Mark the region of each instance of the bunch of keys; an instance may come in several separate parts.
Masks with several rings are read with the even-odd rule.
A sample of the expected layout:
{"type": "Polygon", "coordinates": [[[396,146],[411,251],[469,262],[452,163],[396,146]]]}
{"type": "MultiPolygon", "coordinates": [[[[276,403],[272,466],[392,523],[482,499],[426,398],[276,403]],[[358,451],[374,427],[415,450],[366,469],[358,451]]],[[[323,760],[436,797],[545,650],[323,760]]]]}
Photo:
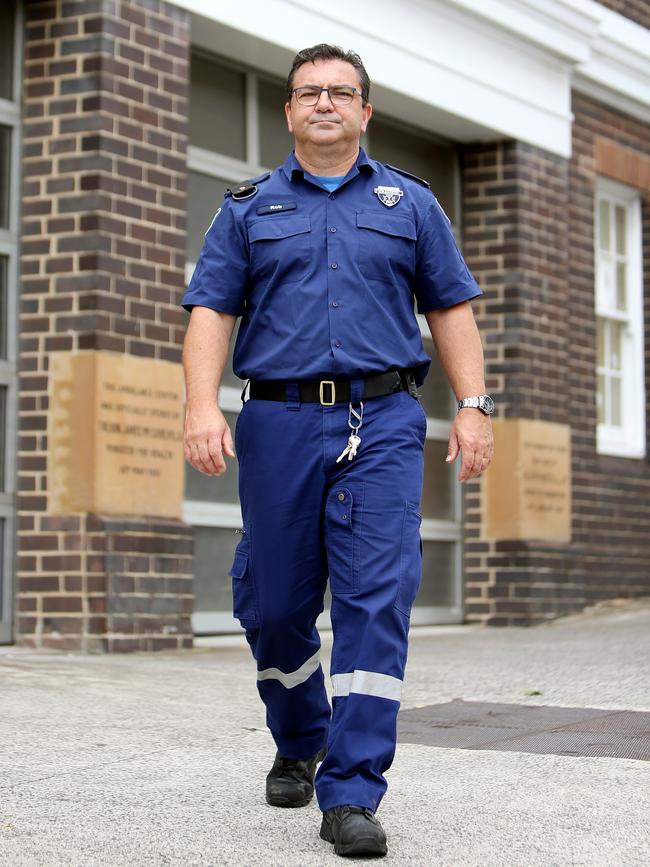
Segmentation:
{"type": "Polygon", "coordinates": [[[349,409],[348,424],[352,432],[349,437],[347,445],[341,454],[337,459],[337,464],[347,455],[349,462],[356,454],[359,446],[361,442],[361,438],[357,435],[362,424],[363,410],[363,402],[360,402],[360,413],[355,410],[350,402],[349,409]],[[353,416],[356,420],[356,424],[353,420],[353,416]]]}

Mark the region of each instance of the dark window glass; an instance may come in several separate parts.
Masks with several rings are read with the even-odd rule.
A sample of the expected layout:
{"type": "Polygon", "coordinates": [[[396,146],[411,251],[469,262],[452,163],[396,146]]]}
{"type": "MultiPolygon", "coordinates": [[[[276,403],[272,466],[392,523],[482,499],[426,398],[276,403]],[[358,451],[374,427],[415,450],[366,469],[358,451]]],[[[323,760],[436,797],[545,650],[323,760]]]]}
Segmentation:
{"type": "Polygon", "coordinates": [[[14,45],[15,39],[14,16],[14,3],[6,0],[0,4],[0,97],[9,100],[13,100],[14,68],[14,45]]]}
{"type": "Polygon", "coordinates": [[[232,579],[228,576],[228,571],[233,561],[235,547],[242,537],[231,528],[223,528],[194,526],[194,585],[195,599],[194,612],[232,611],[232,579]]]}
{"type": "Polygon", "coordinates": [[[284,108],[286,100],[284,85],[260,79],[258,85],[259,122],[260,142],[260,159],[263,166],[270,168],[274,168],[282,164],[293,147],[293,140],[288,131],[284,108]]]}
{"type": "Polygon", "coordinates": [[[187,261],[195,263],[198,259],[204,240],[205,235],[217,211],[222,204],[226,188],[231,187],[243,179],[221,179],[189,171],[188,176],[187,250],[187,261]]]}
{"type": "Polygon", "coordinates": [[[191,66],[190,116],[190,144],[211,151],[243,160],[246,158],[246,99],[245,74],[197,55],[192,55],[191,66]]]}
{"type": "Polygon", "coordinates": [[[451,542],[423,541],[422,579],[420,589],[414,605],[422,607],[429,606],[437,606],[448,607],[454,604],[454,580],[456,571],[455,562],[455,554],[456,544],[451,542]]]}
{"type": "Polygon", "coordinates": [[[7,303],[8,287],[8,258],[5,256],[0,256],[0,359],[7,359],[7,353],[8,323],[7,321],[8,309],[7,303]]]}
{"type": "Polygon", "coordinates": [[[11,138],[12,132],[11,128],[4,126],[0,126],[0,228],[9,229],[10,178],[11,164],[11,138]]]}
{"type": "Polygon", "coordinates": [[[373,116],[368,127],[370,151],[371,156],[379,161],[399,167],[428,181],[433,191],[452,223],[458,223],[458,216],[455,212],[455,199],[456,159],[454,144],[439,141],[425,133],[421,134],[406,127],[394,125],[381,117],[373,116]]]}
{"type": "Polygon", "coordinates": [[[6,441],[7,413],[7,386],[0,386],[0,491],[5,491],[5,465],[6,451],[5,447],[6,441]]]}
{"type": "Polygon", "coordinates": [[[422,498],[422,514],[425,519],[432,519],[453,521],[455,517],[454,510],[454,498],[456,465],[450,465],[445,462],[448,448],[448,441],[427,439],[425,443],[425,470],[422,498]]]}

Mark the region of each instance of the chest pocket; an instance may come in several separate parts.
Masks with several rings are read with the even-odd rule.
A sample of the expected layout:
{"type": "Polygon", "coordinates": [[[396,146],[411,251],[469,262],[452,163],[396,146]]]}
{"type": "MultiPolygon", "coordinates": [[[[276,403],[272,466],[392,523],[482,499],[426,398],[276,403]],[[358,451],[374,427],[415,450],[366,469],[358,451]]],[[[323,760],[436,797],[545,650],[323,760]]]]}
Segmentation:
{"type": "Polygon", "coordinates": [[[308,216],[282,216],[272,215],[255,221],[247,227],[250,252],[251,275],[254,281],[274,279],[282,283],[298,281],[307,275],[312,259],[310,220],[308,216]]]}
{"type": "Polygon", "coordinates": [[[409,216],[373,211],[357,212],[357,224],[359,244],[359,266],[361,273],[372,279],[391,283],[398,277],[409,279],[413,277],[415,269],[415,251],[417,235],[415,224],[409,216]]]}

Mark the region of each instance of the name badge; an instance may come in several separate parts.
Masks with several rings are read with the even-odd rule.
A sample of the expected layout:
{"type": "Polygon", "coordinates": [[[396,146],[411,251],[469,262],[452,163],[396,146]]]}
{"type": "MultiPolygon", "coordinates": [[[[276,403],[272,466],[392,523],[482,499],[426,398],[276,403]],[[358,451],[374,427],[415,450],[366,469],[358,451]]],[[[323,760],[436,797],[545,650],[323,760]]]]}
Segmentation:
{"type": "Polygon", "coordinates": [[[261,205],[257,207],[257,214],[262,215],[293,210],[297,207],[295,202],[284,202],[275,204],[261,205]]]}

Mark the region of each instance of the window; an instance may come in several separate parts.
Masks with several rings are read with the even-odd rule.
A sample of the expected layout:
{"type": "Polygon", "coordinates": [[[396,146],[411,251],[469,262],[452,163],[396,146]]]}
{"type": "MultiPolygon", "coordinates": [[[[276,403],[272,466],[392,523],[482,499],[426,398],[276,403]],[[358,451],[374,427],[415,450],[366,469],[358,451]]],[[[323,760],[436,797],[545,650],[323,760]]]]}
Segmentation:
{"type": "Polygon", "coordinates": [[[16,398],[17,378],[16,356],[17,308],[19,194],[20,68],[19,35],[21,28],[16,4],[4,3],[0,12],[0,644],[12,641],[13,585],[13,571],[15,523],[14,495],[15,487],[16,398]]]}
{"type": "MultiPolygon", "coordinates": [[[[187,281],[191,276],[202,246],[204,234],[220,204],[225,188],[246,178],[254,177],[281,164],[292,147],[283,112],[285,97],[284,82],[199,52],[192,54],[190,105],[190,138],[189,149],[187,281]]],[[[422,390],[422,402],[427,418],[427,438],[425,448],[425,480],[422,502],[423,580],[411,623],[456,622],[462,619],[461,586],[461,500],[456,468],[444,463],[451,420],[456,412],[452,392],[438,364],[424,315],[418,317],[425,347],[434,362],[422,390]]],[[[195,529],[195,607],[192,623],[197,634],[240,630],[231,613],[230,581],[227,574],[238,538],[234,531],[241,526],[236,464],[228,460],[228,470],[222,477],[207,477],[186,466],[184,517],[195,529]]],[[[458,213],[458,176],[455,147],[422,130],[406,129],[390,118],[373,117],[364,145],[371,156],[426,178],[453,222],[458,213]]],[[[232,374],[232,354],[236,336],[235,331],[220,393],[220,403],[233,433],[241,405],[240,392],[244,384],[232,374]]]]}
{"type": "Polygon", "coordinates": [[[597,448],[600,453],[635,458],[645,457],[645,396],[643,334],[641,215],[638,191],[601,178],[597,184],[595,227],[595,242],[597,349],[597,448]]]}

